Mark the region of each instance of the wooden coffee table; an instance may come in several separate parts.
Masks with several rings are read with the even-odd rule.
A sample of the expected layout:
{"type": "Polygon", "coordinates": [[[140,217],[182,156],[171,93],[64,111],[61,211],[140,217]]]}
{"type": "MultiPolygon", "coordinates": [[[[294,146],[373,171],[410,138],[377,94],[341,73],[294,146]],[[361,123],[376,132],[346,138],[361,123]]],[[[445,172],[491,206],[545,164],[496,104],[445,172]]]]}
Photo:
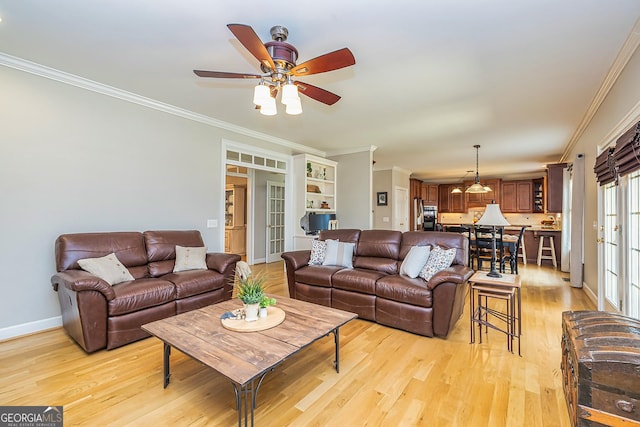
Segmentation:
{"type": "Polygon", "coordinates": [[[235,392],[238,415],[238,425],[242,426],[242,418],[247,427],[249,416],[253,427],[257,393],[265,376],[286,359],[317,340],[333,333],[335,344],[335,370],[339,373],[339,327],[358,316],[353,313],[275,295],[277,299],[277,306],[285,312],[285,320],[280,324],[272,328],[257,332],[238,332],[226,329],[221,323],[220,317],[223,313],[241,308],[240,300],[234,299],[143,325],[141,328],[163,341],[164,387],[168,386],[170,379],[170,356],[172,346],[223,375],[231,381],[235,392]]]}

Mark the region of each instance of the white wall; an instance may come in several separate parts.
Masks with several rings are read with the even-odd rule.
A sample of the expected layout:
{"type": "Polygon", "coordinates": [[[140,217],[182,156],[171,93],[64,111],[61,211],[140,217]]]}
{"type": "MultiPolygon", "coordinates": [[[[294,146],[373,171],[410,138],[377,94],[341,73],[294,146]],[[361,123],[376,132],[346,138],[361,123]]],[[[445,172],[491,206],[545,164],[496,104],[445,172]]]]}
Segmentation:
{"type": "Polygon", "coordinates": [[[269,145],[259,140],[12,69],[0,67],[2,134],[0,145],[0,269],[3,275],[0,305],[0,338],[58,325],[60,312],[56,295],[50,284],[50,276],[55,272],[54,241],[61,233],[163,229],[199,229],[210,251],[219,251],[224,219],[216,217],[222,210],[220,145],[222,138],[248,144],[269,145]],[[218,219],[219,227],[214,229],[205,228],[207,219],[218,219]]]}
{"type": "Polygon", "coordinates": [[[617,139],[621,133],[615,131],[623,121],[630,121],[637,122],[640,118],[638,113],[640,100],[640,51],[636,50],[628,63],[585,131],[571,151],[566,161],[572,162],[579,153],[585,154],[585,192],[584,196],[585,214],[583,234],[584,242],[584,282],[591,292],[597,295],[598,275],[598,250],[596,240],[598,236],[593,224],[597,219],[597,201],[598,187],[593,170],[599,146],[605,146],[611,141],[617,139]],[[628,115],[631,111],[635,118],[628,115]]]}
{"type": "Polygon", "coordinates": [[[337,173],[338,179],[336,188],[337,196],[337,207],[336,218],[338,219],[340,228],[370,229],[372,225],[372,210],[371,199],[372,177],[372,152],[368,150],[361,152],[331,156],[330,159],[338,162],[337,173]]]}

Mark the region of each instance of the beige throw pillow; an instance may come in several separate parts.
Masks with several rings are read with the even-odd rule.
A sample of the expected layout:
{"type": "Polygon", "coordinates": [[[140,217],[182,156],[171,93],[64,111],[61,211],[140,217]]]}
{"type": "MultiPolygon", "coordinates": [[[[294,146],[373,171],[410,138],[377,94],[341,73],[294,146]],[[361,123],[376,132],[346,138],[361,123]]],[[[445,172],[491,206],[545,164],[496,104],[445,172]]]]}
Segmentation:
{"type": "Polygon", "coordinates": [[[118,259],[114,252],[104,257],[83,259],[78,260],[79,266],[84,270],[98,277],[112,285],[128,281],[134,280],[134,278],[127,269],[118,259]]]}
{"type": "Polygon", "coordinates": [[[184,247],[176,245],[176,258],[173,272],[177,272],[191,270],[205,270],[208,268],[206,264],[206,259],[207,247],[184,247]]]}

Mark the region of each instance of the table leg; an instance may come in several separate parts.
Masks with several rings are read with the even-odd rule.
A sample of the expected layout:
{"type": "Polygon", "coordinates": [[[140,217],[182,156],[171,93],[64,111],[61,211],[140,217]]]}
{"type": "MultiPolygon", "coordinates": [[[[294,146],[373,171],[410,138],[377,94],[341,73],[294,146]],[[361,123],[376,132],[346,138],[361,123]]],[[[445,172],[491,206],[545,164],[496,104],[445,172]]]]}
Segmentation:
{"type": "Polygon", "coordinates": [[[257,399],[257,394],[262,383],[268,372],[273,371],[271,370],[263,373],[259,379],[257,385],[255,385],[255,379],[243,385],[232,383],[234,390],[236,401],[236,407],[238,414],[238,426],[242,427],[242,420],[244,417],[244,426],[248,427],[249,416],[251,420],[251,426],[254,427],[254,416],[257,399]]]}
{"type": "Polygon", "coordinates": [[[333,330],[335,346],[335,358],[334,365],[337,373],[339,373],[339,328],[337,328],[333,330]]]}
{"type": "Polygon", "coordinates": [[[171,346],[165,342],[164,345],[163,354],[164,376],[164,387],[165,389],[168,385],[170,381],[170,360],[171,346]]]}
{"type": "Polygon", "coordinates": [[[469,291],[470,299],[470,331],[471,343],[475,343],[475,307],[473,293],[473,284],[471,284],[470,287],[469,291]]]}

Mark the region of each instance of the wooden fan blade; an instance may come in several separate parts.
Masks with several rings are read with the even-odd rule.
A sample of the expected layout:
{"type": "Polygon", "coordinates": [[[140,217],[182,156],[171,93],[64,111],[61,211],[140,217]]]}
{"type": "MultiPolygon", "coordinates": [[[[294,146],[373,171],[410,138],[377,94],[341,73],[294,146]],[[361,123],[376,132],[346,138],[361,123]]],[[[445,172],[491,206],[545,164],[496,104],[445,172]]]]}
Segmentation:
{"type": "Polygon", "coordinates": [[[293,82],[298,88],[299,92],[311,98],[328,105],[332,105],[342,98],[341,97],[333,93],[321,88],[305,83],[298,81],[293,82]]]}
{"type": "Polygon", "coordinates": [[[355,59],[351,51],[347,47],[339,50],[322,55],[305,62],[292,68],[290,72],[296,76],[301,76],[326,72],[331,71],[350,66],[355,65],[355,59]]]}
{"type": "Polygon", "coordinates": [[[228,24],[227,26],[245,48],[266,67],[273,70],[276,68],[275,64],[260,38],[250,26],[242,24],[228,24]]]}
{"type": "Polygon", "coordinates": [[[202,70],[193,70],[195,74],[200,77],[217,78],[241,78],[246,79],[261,78],[261,75],[253,74],[238,73],[226,72],[210,71],[202,70]]]}

